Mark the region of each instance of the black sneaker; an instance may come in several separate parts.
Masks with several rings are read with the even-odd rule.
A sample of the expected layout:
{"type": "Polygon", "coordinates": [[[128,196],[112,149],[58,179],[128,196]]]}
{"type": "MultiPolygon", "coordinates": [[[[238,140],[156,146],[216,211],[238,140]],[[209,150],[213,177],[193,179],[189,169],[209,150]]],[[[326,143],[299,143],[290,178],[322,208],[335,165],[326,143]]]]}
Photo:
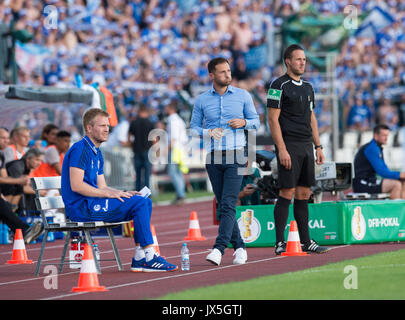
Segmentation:
{"type": "Polygon", "coordinates": [[[275,247],[275,251],[276,255],[282,255],[280,254],[286,251],[286,243],[285,241],[281,241],[277,243],[275,247]]]}
{"type": "Polygon", "coordinates": [[[302,250],[303,252],[316,253],[321,254],[319,253],[324,253],[330,250],[330,248],[322,246],[319,246],[312,238],[309,244],[303,244],[302,246],[302,250]]]}
{"type": "Polygon", "coordinates": [[[31,226],[27,229],[25,231],[23,234],[23,237],[26,244],[28,244],[37,239],[42,233],[44,229],[44,227],[40,221],[37,221],[31,226]]]}

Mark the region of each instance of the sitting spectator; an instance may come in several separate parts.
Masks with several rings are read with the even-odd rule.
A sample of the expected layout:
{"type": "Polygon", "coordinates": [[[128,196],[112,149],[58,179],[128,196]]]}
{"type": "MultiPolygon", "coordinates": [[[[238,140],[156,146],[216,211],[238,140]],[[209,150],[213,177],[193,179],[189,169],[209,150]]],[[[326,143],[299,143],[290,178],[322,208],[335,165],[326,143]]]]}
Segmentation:
{"type": "MultiPolygon", "coordinates": [[[[41,165],[43,154],[43,152],[35,148],[30,148],[24,155],[21,159],[14,160],[6,164],[6,168],[8,177],[19,178],[25,175],[30,175],[31,171],[37,169],[41,165]]],[[[34,199],[35,193],[33,189],[30,185],[8,184],[2,184],[2,192],[8,202],[9,202],[13,205],[18,205],[24,192],[25,195],[26,205],[25,209],[30,210],[35,210],[35,206],[34,199]]]]}
{"type": "Polygon", "coordinates": [[[377,122],[379,123],[383,123],[387,125],[391,131],[394,131],[398,129],[399,120],[398,111],[396,107],[392,105],[389,99],[384,99],[382,105],[378,107],[377,112],[377,122]]]}
{"type": "Polygon", "coordinates": [[[21,126],[16,128],[11,131],[10,136],[10,140],[11,144],[7,147],[4,150],[5,164],[11,161],[20,159],[24,155],[29,143],[30,139],[30,130],[26,127],[21,126]]]}
{"type": "Polygon", "coordinates": [[[62,168],[63,159],[65,154],[68,150],[70,146],[71,140],[71,134],[68,132],[63,130],[56,133],[56,139],[54,145],[51,145],[45,149],[43,162],[41,164],[38,168],[32,171],[31,176],[36,177],[61,176],[62,168]]]}
{"type": "Polygon", "coordinates": [[[348,129],[353,130],[365,131],[370,129],[372,121],[372,114],[370,109],[363,103],[363,99],[361,97],[357,97],[354,105],[350,108],[347,119],[347,125],[348,129]]]}
{"type": "MultiPolygon", "coordinates": [[[[4,223],[10,228],[13,233],[15,233],[16,229],[21,229],[25,243],[29,243],[33,241],[39,237],[42,233],[43,229],[43,224],[39,221],[35,222],[32,226],[30,226],[19,218],[13,211],[10,203],[3,199],[2,194],[0,194],[0,220],[4,223]]],[[[23,186],[29,184],[29,176],[22,176],[18,178],[4,177],[0,177],[0,184],[12,184],[19,185],[23,186]]]]}
{"type": "Polygon", "coordinates": [[[353,192],[374,194],[383,192],[384,193],[389,193],[391,199],[396,199],[400,198],[405,199],[405,172],[391,171],[387,166],[384,159],[382,146],[387,143],[388,138],[390,131],[388,126],[384,124],[378,124],[373,131],[373,139],[361,147],[360,148],[357,153],[354,160],[354,170],[355,176],[353,180],[353,192]],[[381,177],[381,179],[377,178],[377,174],[381,177]]]}

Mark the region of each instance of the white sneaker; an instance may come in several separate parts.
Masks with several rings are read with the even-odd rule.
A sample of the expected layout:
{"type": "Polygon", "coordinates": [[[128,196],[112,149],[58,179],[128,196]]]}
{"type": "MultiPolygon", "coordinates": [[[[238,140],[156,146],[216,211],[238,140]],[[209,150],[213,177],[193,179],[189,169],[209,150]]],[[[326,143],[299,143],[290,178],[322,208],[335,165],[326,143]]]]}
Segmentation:
{"type": "Polygon", "coordinates": [[[245,264],[247,260],[247,251],[243,248],[239,248],[234,252],[233,256],[234,254],[235,257],[233,261],[233,264],[237,265],[238,264],[245,264]]]}
{"type": "Polygon", "coordinates": [[[218,249],[214,248],[215,249],[212,249],[210,253],[207,255],[206,260],[214,264],[215,265],[220,265],[222,257],[222,255],[220,251],[218,249]]]}

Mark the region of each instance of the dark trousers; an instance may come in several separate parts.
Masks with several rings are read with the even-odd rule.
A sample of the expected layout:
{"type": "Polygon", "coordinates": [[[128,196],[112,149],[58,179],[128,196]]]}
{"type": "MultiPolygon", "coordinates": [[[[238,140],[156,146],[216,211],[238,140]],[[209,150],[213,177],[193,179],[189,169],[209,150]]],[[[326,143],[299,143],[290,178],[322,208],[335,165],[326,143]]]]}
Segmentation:
{"type": "Polygon", "coordinates": [[[7,225],[15,234],[15,229],[22,229],[23,232],[30,227],[30,226],[23,221],[13,212],[12,213],[11,207],[8,202],[3,199],[0,196],[0,221],[1,221],[7,225]]]}
{"type": "Polygon", "coordinates": [[[144,186],[150,187],[150,186],[151,164],[148,158],[148,151],[143,151],[145,152],[135,153],[134,158],[134,164],[136,176],[135,190],[139,191],[144,186]]]}
{"type": "Polygon", "coordinates": [[[220,251],[223,255],[226,248],[230,242],[234,249],[245,248],[245,244],[241,236],[238,224],[236,218],[236,205],[243,177],[244,176],[239,174],[238,169],[243,167],[246,165],[241,165],[236,162],[230,164],[226,164],[226,158],[224,154],[221,164],[207,162],[206,168],[214,193],[218,203],[218,208],[220,223],[216,240],[214,247],[220,251]]]}

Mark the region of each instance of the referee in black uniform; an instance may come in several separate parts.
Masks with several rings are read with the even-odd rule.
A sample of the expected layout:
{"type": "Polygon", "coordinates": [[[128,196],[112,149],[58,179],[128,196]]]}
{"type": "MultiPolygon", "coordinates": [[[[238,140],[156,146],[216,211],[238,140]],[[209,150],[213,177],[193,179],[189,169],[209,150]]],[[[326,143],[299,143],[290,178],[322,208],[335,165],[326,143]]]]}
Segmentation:
{"type": "Polygon", "coordinates": [[[272,136],[276,146],[276,152],[278,163],[278,170],[279,196],[274,211],[276,235],[276,254],[280,254],[286,250],[286,244],[284,234],[289,212],[289,205],[294,196],[294,217],[297,223],[301,243],[303,244],[303,251],[319,253],[327,252],[328,248],[319,246],[309,235],[308,222],[308,200],[310,196],[310,187],[315,184],[314,155],[314,147],[316,152],[316,163],[321,165],[324,161],[324,156],[320,142],[316,117],[312,111],[315,106],[314,101],[314,91],[310,83],[300,79],[305,70],[306,60],[304,50],[298,45],[293,44],[284,51],[284,62],[287,68],[287,73],[273,81],[269,89],[267,99],[267,105],[269,109],[268,118],[272,136]]]}

